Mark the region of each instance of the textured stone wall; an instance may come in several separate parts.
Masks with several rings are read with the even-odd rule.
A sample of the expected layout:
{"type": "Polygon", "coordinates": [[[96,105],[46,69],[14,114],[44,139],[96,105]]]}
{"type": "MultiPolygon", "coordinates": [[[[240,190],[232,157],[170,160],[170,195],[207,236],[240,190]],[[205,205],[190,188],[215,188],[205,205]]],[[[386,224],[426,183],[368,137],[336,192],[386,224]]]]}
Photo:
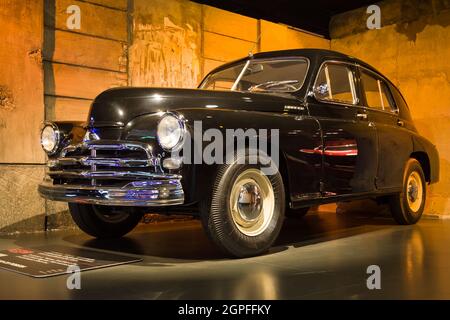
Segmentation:
{"type": "Polygon", "coordinates": [[[44,177],[45,154],[40,147],[39,140],[40,127],[44,120],[85,120],[92,99],[100,92],[111,87],[127,85],[128,0],[93,0],[87,1],[65,0],[2,1],[0,3],[0,36],[2,43],[0,50],[0,65],[2,72],[0,86],[0,233],[20,232],[58,228],[68,225],[67,204],[43,200],[37,193],[37,186],[44,177]],[[67,26],[67,8],[72,5],[79,5],[81,17],[80,29],[69,30],[67,26]]]}
{"type": "Polygon", "coordinates": [[[366,7],[336,16],[332,19],[330,30],[332,38],[331,48],[357,57],[371,64],[383,73],[400,88],[408,103],[415,122],[420,133],[436,144],[440,154],[441,175],[440,182],[429,189],[429,199],[426,209],[427,214],[450,214],[450,142],[449,138],[450,130],[450,5],[448,1],[434,0],[390,0],[379,3],[381,8],[382,28],[378,30],[367,30],[366,25],[366,7]]]}
{"type": "Polygon", "coordinates": [[[130,50],[130,85],[135,86],[186,87],[195,87],[201,75],[200,63],[201,53],[201,6],[187,1],[171,1],[157,0],[153,1],[135,0],[133,11],[133,35],[130,50]]]}
{"type": "Polygon", "coordinates": [[[1,41],[0,54],[0,163],[44,163],[44,156],[40,149],[39,138],[40,126],[44,118],[43,95],[42,51],[43,33],[43,1],[27,0],[20,1],[8,0],[0,0],[0,37],[1,41]]]}
{"type": "Polygon", "coordinates": [[[92,99],[102,91],[112,87],[123,86],[127,84],[127,43],[128,37],[127,14],[127,0],[101,0],[89,1],[63,0],[45,0],[44,31],[44,41],[43,50],[44,64],[46,120],[72,120],[85,121],[92,99]],[[72,5],[80,7],[80,29],[68,29],[67,19],[71,16],[67,12],[67,8],[72,5]]]}
{"type": "Polygon", "coordinates": [[[226,62],[241,58],[252,52],[310,47],[330,49],[330,42],[323,38],[300,31],[287,26],[251,18],[208,6],[184,0],[155,0],[151,2],[143,0],[134,0],[132,19],[133,30],[130,46],[130,58],[129,83],[133,86],[153,86],[194,88],[205,75],[214,68],[226,62]]]}
{"type": "Polygon", "coordinates": [[[42,53],[43,31],[43,2],[34,0],[12,1],[0,0],[0,38],[2,43],[0,47],[0,187],[0,233],[6,230],[27,230],[34,227],[34,217],[41,216],[38,223],[43,228],[45,211],[44,202],[37,196],[36,185],[43,177],[43,167],[35,164],[43,163],[45,159],[39,143],[40,126],[44,118],[43,89],[42,53]],[[21,165],[7,165],[7,163],[21,163],[21,165]]]}

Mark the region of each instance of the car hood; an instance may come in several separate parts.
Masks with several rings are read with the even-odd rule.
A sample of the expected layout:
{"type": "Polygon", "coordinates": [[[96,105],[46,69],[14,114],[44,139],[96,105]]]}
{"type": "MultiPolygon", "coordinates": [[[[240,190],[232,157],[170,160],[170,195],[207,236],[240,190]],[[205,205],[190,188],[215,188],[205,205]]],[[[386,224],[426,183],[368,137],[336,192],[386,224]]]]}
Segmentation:
{"type": "Polygon", "coordinates": [[[122,126],[138,116],[151,113],[170,111],[178,111],[182,112],[183,109],[211,109],[215,108],[226,109],[265,112],[283,112],[288,105],[300,105],[302,102],[294,96],[289,94],[261,93],[250,93],[231,91],[217,91],[194,89],[152,88],[136,88],[126,87],[124,88],[117,88],[108,90],[100,94],[93,102],[89,115],[90,126],[122,126]]]}

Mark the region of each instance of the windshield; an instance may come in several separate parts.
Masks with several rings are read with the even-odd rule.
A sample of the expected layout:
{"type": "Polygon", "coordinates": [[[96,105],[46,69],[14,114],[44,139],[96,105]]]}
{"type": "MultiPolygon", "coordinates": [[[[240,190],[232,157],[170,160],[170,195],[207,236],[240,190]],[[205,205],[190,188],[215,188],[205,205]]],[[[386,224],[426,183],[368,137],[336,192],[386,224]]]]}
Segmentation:
{"type": "Polygon", "coordinates": [[[302,86],[305,80],[308,68],[308,60],[304,58],[293,58],[289,59],[269,60],[249,60],[246,62],[214,73],[210,74],[203,82],[200,88],[211,90],[226,90],[252,92],[293,92],[299,90],[302,86]]]}

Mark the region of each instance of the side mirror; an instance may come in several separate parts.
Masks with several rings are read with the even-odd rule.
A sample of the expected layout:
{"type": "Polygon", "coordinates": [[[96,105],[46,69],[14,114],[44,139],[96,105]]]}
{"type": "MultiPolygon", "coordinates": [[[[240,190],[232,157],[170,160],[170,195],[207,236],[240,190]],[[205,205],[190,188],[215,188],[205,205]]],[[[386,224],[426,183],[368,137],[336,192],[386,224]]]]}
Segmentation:
{"type": "Polygon", "coordinates": [[[329,96],[328,84],[324,83],[316,86],[311,90],[307,93],[307,97],[312,98],[323,99],[327,99],[329,96]]]}
{"type": "Polygon", "coordinates": [[[320,84],[314,88],[314,94],[316,94],[320,96],[328,96],[329,92],[328,84],[324,83],[322,84],[320,84]]]}

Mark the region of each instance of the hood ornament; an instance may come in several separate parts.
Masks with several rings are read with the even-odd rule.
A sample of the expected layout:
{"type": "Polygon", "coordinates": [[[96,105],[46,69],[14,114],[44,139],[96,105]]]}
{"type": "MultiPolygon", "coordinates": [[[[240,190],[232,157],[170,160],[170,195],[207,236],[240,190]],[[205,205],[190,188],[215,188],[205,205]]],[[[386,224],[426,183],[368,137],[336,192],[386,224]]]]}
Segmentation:
{"type": "Polygon", "coordinates": [[[88,129],[85,134],[83,138],[83,143],[86,143],[91,141],[100,140],[100,138],[97,133],[94,132],[89,129],[88,129]]]}

